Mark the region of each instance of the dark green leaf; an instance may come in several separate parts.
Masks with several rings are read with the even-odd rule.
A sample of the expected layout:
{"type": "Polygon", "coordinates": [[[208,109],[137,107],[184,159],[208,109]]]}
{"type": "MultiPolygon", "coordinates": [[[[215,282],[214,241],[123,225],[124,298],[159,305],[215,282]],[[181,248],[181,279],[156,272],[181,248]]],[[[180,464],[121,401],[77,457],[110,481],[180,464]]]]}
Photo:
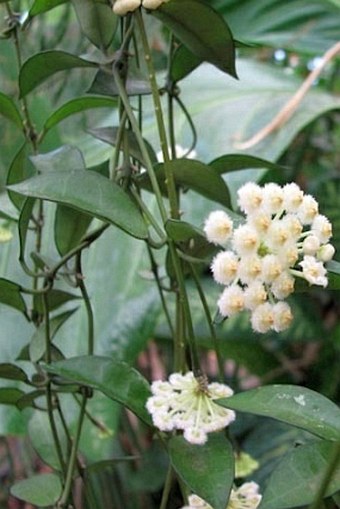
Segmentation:
{"type": "Polygon", "coordinates": [[[215,169],[215,171],[221,175],[228,172],[240,170],[244,169],[263,168],[271,169],[276,170],[284,170],[285,168],[275,163],[257,157],[244,154],[226,154],[212,161],[209,165],[215,169]]]}
{"type": "Polygon", "coordinates": [[[12,99],[8,96],[0,92],[0,115],[2,115],[16,124],[19,128],[23,129],[23,124],[20,113],[12,99]]]}
{"type": "Polygon", "coordinates": [[[16,388],[5,388],[1,387],[0,390],[0,404],[12,405],[16,405],[17,401],[24,395],[24,392],[16,388]]]}
{"type": "MultiPolygon", "coordinates": [[[[7,179],[7,185],[15,184],[24,180],[30,177],[34,174],[34,170],[28,158],[29,149],[26,143],[19,149],[12,162],[8,172],[7,179]]],[[[9,197],[16,208],[20,210],[25,200],[19,195],[9,191],[9,197]]]]}
{"type": "MultiPolygon", "coordinates": [[[[43,412],[38,410],[35,410],[28,424],[28,434],[31,442],[34,448],[44,462],[48,465],[57,470],[61,469],[58,455],[55,447],[49,419],[47,412],[43,412]]],[[[54,418],[59,438],[63,453],[65,456],[67,449],[67,440],[65,435],[65,431],[59,417],[55,412],[54,418]]]]}
{"type": "Polygon", "coordinates": [[[58,205],[56,209],[54,230],[56,246],[60,255],[64,255],[80,243],[80,241],[85,234],[92,220],[91,216],[75,210],[70,207],[63,205],[58,205]]]}
{"type": "MultiPolygon", "coordinates": [[[[193,190],[209,199],[222,204],[227,207],[230,207],[230,199],[228,189],[223,179],[214,169],[199,161],[190,159],[176,159],[167,163],[174,177],[176,184],[193,190]]],[[[166,196],[167,192],[165,181],[164,163],[160,163],[155,167],[157,179],[158,179],[162,193],[166,196]]],[[[139,179],[141,187],[151,190],[151,186],[148,175],[145,172],[139,179]]]]}
{"type": "MultiPolygon", "coordinates": [[[[46,349],[46,340],[45,333],[46,335],[45,323],[42,323],[35,331],[32,337],[31,341],[29,345],[29,350],[30,358],[32,362],[36,362],[40,360],[44,354],[46,349]]],[[[61,326],[72,316],[76,309],[64,312],[54,317],[50,321],[50,340],[52,340],[58,331],[61,326]]]]}
{"type": "MultiPolygon", "coordinates": [[[[282,509],[309,505],[314,499],[317,494],[336,446],[334,442],[324,441],[320,441],[298,446],[285,455],[270,477],[260,505],[261,509],[282,509]]],[[[340,490],[340,468],[338,466],[329,482],[325,496],[329,496],[340,490]]]]}
{"type": "Polygon", "coordinates": [[[30,9],[29,12],[29,16],[30,18],[48,11],[68,1],[69,0],[34,0],[33,4],[30,9]]]}
{"type": "Polygon", "coordinates": [[[81,28],[86,37],[97,47],[102,50],[108,47],[112,41],[117,24],[117,18],[114,14],[110,5],[96,0],[72,0],[81,28]]]}
{"type": "Polygon", "coordinates": [[[109,108],[113,108],[117,106],[117,101],[111,98],[105,97],[79,97],[68,102],[62,106],[57,110],[49,116],[44,125],[44,132],[46,132],[62,121],[70,116],[88,109],[108,107],[109,108]]]}
{"type": "Polygon", "coordinates": [[[67,145],[63,145],[57,149],[47,153],[31,156],[30,159],[39,173],[45,173],[55,171],[63,170],[67,168],[74,170],[85,170],[86,168],[84,159],[82,153],[78,148],[67,145]]]}
{"type": "Polygon", "coordinates": [[[170,80],[175,83],[183,79],[195,69],[202,63],[202,59],[196,55],[191,52],[185,45],[180,45],[174,53],[171,63],[169,75],[170,80]]]}
{"type": "Polygon", "coordinates": [[[32,218],[32,214],[35,202],[36,199],[26,198],[24,202],[21,210],[18,224],[20,249],[19,254],[19,261],[25,265],[25,251],[27,236],[29,225],[30,219],[32,218]]]}
{"type": "Polygon", "coordinates": [[[328,286],[327,288],[331,290],[336,290],[340,289],[340,264],[337,260],[332,260],[326,264],[328,281],[328,286]]]}
{"type": "Polygon", "coordinates": [[[21,381],[26,383],[29,381],[27,376],[25,372],[19,367],[13,364],[7,363],[1,363],[0,366],[0,378],[14,380],[21,381]]]}
{"type": "Polygon", "coordinates": [[[68,380],[89,386],[100,391],[110,398],[122,404],[131,410],[147,424],[151,424],[151,419],[145,407],[147,399],[150,395],[149,383],[134,369],[124,362],[120,361],[116,361],[108,357],[90,356],[81,356],[58,362],[45,367],[46,370],[54,374],[64,377],[68,380]]]}
{"type": "MultiPolygon", "coordinates": [[[[56,309],[66,303],[72,300],[80,299],[80,297],[65,291],[57,289],[51,289],[48,294],[48,298],[49,310],[52,311],[56,309]]],[[[38,294],[34,299],[34,309],[39,313],[43,313],[42,296],[38,294]]]]}
{"type": "MultiPolygon", "coordinates": [[[[105,70],[101,69],[97,73],[87,93],[97,94],[107,96],[111,96],[115,97],[120,95],[115,83],[113,75],[110,69],[105,70]]],[[[132,96],[137,95],[145,95],[151,93],[150,84],[146,77],[138,69],[129,69],[129,70],[125,85],[127,94],[132,96]]]]}
{"type": "Polygon", "coordinates": [[[303,429],[323,438],[330,440],[335,440],[339,439],[340,429],[340,410],[335,404],[325,397],[318,393],[304,387],[289,385],[274,385],[270,386],[264,386],[235,395],[231,397],[218,400],[218,403],[225,407],[230,408],[237,411],[246,412],[269,417],[279,420],[303,429]]]}
{"type": "Polygon", "coordinates": [[[63,51],[51,50],[38,53],[28,59],[23,65],[20,71],[19,78],[20,97],[22,98],[47,79],[58,72],[78,68],[89,68],[98,66],[93,62],[88,61],[76,56],[63,51]]]}
{"type": "Polygon", "coordinates": [[[65,171],[59,170],[40,175],[12,187],[12,190],[24,195],[48,200],[71,206],[81,211],[103,220],[111,222],[131,235],[140,238],[147,238],[147,229],[144,221],[139,211],[129,197],[118,185],[97,173],[89,171],[85,172],[77,170],[71,171],[65,171]]]}
{"type": "Polygon", "coordinates": [[[169,444],[169,451],[171,462],[175,470],[192,491],[206,501],[215,509],[225,509],[227,504],[234,477],[234,455],[230,443],[223,434],[210,434],[207,444],[197,446],[188,442],[181,436],[175,436],[170,439],[169,444]]]}
{"type": "MultiPolygon", "coordinates": [[[[110,144],[116,146],[117,141],[118,127],[104,127],[100,128],[89,129],[88,132],[96,138],[102,141],[110,144]]],[[[140,148],[135,135],[132,131],[126,129],[125,134],[127,137],[129,148],[130,155],[139,161],[145,168],[146,164],[141,153],[140,148]]],[[[152,147],[147,140],[144,140],[146,147],[152,163],[157,163],[157,157],[152,147]]]]}
{"type": "Polygon", "coordinates": [[[17,284],[4,278],[0,278],[0,303],[7,305],[18,310],[25,314],[27,310],[25,302],[21,294],[21,287],[17,284]]]}
{"type": "Polygon", "coordinates": [[[62,486],[59,478],[56,474],[40,474],[18,482],[11,487],[11,494],[15,497],[37,506],[42,507],[50,506],[56,503],[62,494],[62,486]]]}
{"type": "Polygon", "coordinates": [[[16,402],[16,407],[21,411],[26,408],[31,407],[33,407],[36,399],[43,396],[46,396],[46,389],[39,389],[27,393],[21,396],[16,402]]]}
{"type": "Polygon", "coordinates": [[[166,222],[165,227],[166,231],[170,238],[176,242],[181,241],[187,241],[198,236],[206,238],[203,231],[187,222],[173,219],[170,219],[166,222]]]}
{"type": "Polygon", "coordinates": [[[209,62],[230,75],[236,78],[235,63],[235,49],[232,35],[228,26],[221,16],[209,5],[192,0],[172,0],[171,2],[165,3],[151,13],[169,27],[182,43],[199,58],[203,61],[209,62]]]}

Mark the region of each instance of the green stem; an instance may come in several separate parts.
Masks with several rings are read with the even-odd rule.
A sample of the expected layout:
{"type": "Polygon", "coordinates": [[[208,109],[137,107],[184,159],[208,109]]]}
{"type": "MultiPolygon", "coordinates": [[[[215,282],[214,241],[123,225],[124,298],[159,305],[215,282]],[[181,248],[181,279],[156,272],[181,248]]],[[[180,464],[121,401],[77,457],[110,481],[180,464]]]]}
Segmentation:
{"type": "Polygon", "coordinates": [[[77,284],[79,288],[83,298],[87,315],[88,331],[87,338],[88,336],[88,344],[87,355],[93,355],[94,351],[94,320],[93,311],[90,300],[84,281],[82,270],[81,258],[82,252],[78,252],[76,258],[76,272],[77,284]]]}
{"type": "Polygon", "coordinates": [[[134,14],[135,14],[141,38],[144,54],[144,58],[147,66],[152,93],[155,114],[157,123],[160,142],[164,163],[164,168],[170,205],[171,217],[177,219],[179,218],[179,214],[175,183],[174,178],[171,170],[168,164],[170,160],[166,131],[160,98],[160,96],[150,49],[146,32],[142,15],[141,10],[136,10],[134,14]]]}
{"type": "Polygon", "coordinates": [[[159,509],[166,509],[172,485],[173,479],[173,470],[171,465],[169,465],[166,479],[163,491],[162,496],[161,504],[159,509]]]}
{"type": "Polygon", "coordinates": [[[77,454],[81,432],[82,426],[84,419],[87,400],[87,396],[84,392],[77,425],[76,434],[72,446],[68,466],[67,472],[66,479],[63,492],[61,497],[58,503],[58,507],[62,508],[66,506],[70,497],[72,486],[73,478],[73,474],[76,466],[77,454]]]}
{"type": "Polygon", "coordinates": [[[198,276],[195,267],[191,264],[189,264],[190,269],[203,307],[210,332],[212,338],[217,360],[219,372],[219,378],[222,383],[224,379],[224,370],[223,361],[218,340],[208,304],[203,290],[198,276]]]}
{"type": "Polygon", "coordinates": [[[340,441],[334,443],[334,447],[331,454],[331,457],[326,470],[315,498],[309,507],[309,509],[318,509],[321,507],[323,499],[326,495],[327,489],[338,466],[340,461],[340,441]]]}

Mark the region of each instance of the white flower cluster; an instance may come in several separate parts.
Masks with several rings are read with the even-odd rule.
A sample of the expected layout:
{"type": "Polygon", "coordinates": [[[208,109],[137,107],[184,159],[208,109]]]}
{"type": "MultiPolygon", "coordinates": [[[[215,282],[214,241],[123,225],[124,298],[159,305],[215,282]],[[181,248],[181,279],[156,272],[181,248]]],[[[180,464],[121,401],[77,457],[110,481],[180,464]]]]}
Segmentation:
{"type": "MultiPolygon", "coordinates": [[[[254,482],[246,482],[236,489],[231,490],[230,498],[226,509],[256,509],[260,502],[262,497],[259,493],[259,486],[254,482]]],[[[192,493],[188,498],[189,505],[184,506],[180,509],[212,509],[210,505],[206,503],[203,499],[192,493]]]]}
{"type": "Polygon", "coordinates": [[[168,381],[154,381],[151,386],[152,395],[148,400],[146,406],[156,427],[163,431],[184,430],[183,436],[189,442],[195,444],[204,444],[207,440],[207,433],[221,430],[235,419],[235,413],[214,403],[214,399],[232,396],[233,392],[228,386],[218,383],[207,383],[206,377],[195,378],[191,371],[185,374],[175,373],[171,374],[168,381]]]}
{"type": "Polygon", "coordinates": [[[206,220],[204,230],[209,241],[217,245],[230,246],[226,250],[219,252],[213,260],[211,268],[215,281],[226,286],[218,301],[219,312],[225,317],[231,316],[245,309],[250,310],[252,327],[257,332],[264,333],[271,329],[278,332],[288,328],[293,318],[290,307],[284,300],[294,291],[295,277],[304,278],[308,283],[326,287],[328,282],[324,263],[332,259],[335,249],[329,242],[332,235],[332,226],[329,220],[318,212],[318,202],[310,195],[306,194],[293,182],[282,187],[271,182],[262,187],[254,183],[247,183],[238,190],[238,204],[246,219],[244,224],[235,228],[228,214],[222,211],[213,211],[206,220]]]}
{"type": "Polygon", "coordinates": [[[141,5],[146,9],[154,10],[158,8],[161,4],[170,1],[168,0],[115,0],[113,7],[113,12],[118,15],[123,16],[130,12],[137,10],[141,5]]]}

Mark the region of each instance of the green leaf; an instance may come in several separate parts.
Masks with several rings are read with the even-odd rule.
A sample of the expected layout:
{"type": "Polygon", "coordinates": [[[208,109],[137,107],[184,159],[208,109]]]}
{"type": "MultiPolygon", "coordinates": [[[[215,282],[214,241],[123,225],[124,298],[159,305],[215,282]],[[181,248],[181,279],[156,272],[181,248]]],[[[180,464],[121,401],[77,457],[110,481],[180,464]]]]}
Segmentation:
{"type": "Polygon", "coordinates": [[[202,237],[206,238],[203,231],[187,222],[173,219],[169,219],[165,224],[165,228],[167,233],[171,239],[177,242],[182,241],[187,241],[196,237],[202,237]]]}
{"type": "Polygon", "coordinates": [[[30,9],[28,14],[30,18],[48,11],[68,1],[69,0],[34,0],[34,1],[30,9]]]}
{"type": "Polygon", "coordinates": [[[323,438],[330,440],[338,440],[340,431],[340,410],[335,404],[325,397],[318,393],[304,387],[289,385],[270,385],[243,392],[236,395],[218,400],[219,405],[238,411],[246,412],[269,417],[279,420],[303,429],[323,438]]]}
{"type": "Polygon", "coordinates": [[[0,114],[4,116],[6,118],[10,120],[21,129],[23,128],[23,124],[21,116],[15,104],[12,99],[8,96],[0,92],[0,114]]]}
{"type": "Polygon", "coordinates": [[[202,59],[196,55],[191,52],[185,45],[180,45],[175,51],[172,58],[170,67],[169,76],[170,80],[175,83],[181,80],[187,76],[202,63],[202,59]]]}
{"type": "Polygon", "coordinates": [[[235,63],[235,49],[232,34],[227,24],[220,15],[209,5],[192,0],[173,0],[170,2],[164,3],[156,10],[152,11],[152,14],[163,22],[178,38],[193,53],[202,60],[209,62],[230,75],[236,78],[235,63]]]}
{"type": "MultiPolygon", "coordinates": [[[[40,360],[43,356],[45,352],[46,348],[45,327],[45,323],[42,323],[35,331],[32,337],[31,341],[29,345],[29,350],[30,358],[32,362],[36,362],[40,360]]],[[[61,326],[70,318],[77,309],[78,308],[68,311],[64,312],[54,317],[50,321],[50,338],[52,341],[61,326]]]]}
{"type": "Polygon", "coordinates": [[[0,303],[4,304],[20,311],[26,315],[27,310],[25,302],[21,294],[21,286],[13,282],[3,278],[0,278],[0,303]]]}
{"type": "Polygon", "coordinates": [[[147,237],[147,227],[138,209],[129,197],[117,184],[94,172],[76,170],[72,171],[61,170],[51,172],[34,177],[17,185],[11,186],[11,190],[27,196],[49,200],[69,206],[103,220],[111,222],[131,235],[142,239],[147,237]]]}
{"type": "Polygon", "coordinates": [[[113,38],[117,25],[118,18],[114,14],[110,5],[96,0],[72,0],[72,3],[75,9],[77,17],[81,27],[82,31],[91,42],[101,50],[106,49],[110,44],[113,38]]]}
{"type": "MultiPolygon", "coordinates": [[[[34,170],[28,158],[29,150],[26,142],[19,150],[16,154],[12,162],[7,175],[7,179],[6,184],[9,185],[15,184],[24,180],[30,177],[34,174],[34,170]]],[[[16,208],[20,210],[25,200],[20,196],[14,193],[9,191],[9,197],[12,202],[16,208]]]]}
{"type": "MultiPolygon", "coordinates": [[[[228,188],[222,178],[214,169],[199,161],[190,159],[176,159],[166,163],[174,177],[175,183],[193,190],[211,200],[220,203],[226,207],[230,207],[230,200],[228,188]]],[[[159,163],[155,168],[157,180],[158,179],[162,193],[167,196],[167,190],[165,182],[165,176],[164,163],[159,163]]],[[[138,179],[141,186],[151,191],[151,186],[148,175],[145,173],[138,179]]]]}
{"type": "Polygon", "coordinates": [[[74,146],[64,145],[57,149],[47,153],[30,156],[31,161],[39,173],[47,173],[53,171],[58,171],[61,169],[69,168],[73,170],[85,170],[86,168],[83,156],[80,150],[74,146]]]}
{"type": "Polygon", "coordinates": [[[332,260],[326,264],[327,272],[328,284],[327,288],[331,290],[336,290],[340,289],[340,264],[337,260],[332,260]]]}
{"type": "MultiPolygon", "coordinates": [[[[111,69],[107,68],[106,70],[101,69],[97,72],[95,77],[87,92],[89,93],[115,97],[119,95],[111,69]]],[[[126,91],[129,96],[140,95],[146,95],[151,93],[150,85],[148,80],[140,70],[129,67],[128,73],[125,84],[126,91]]]]}
{"type": "Polygon", "coordinates": [[[21,210],[18,223],[19,239],[20,248],[19,251],[19,261],[26,267],[25,258],[25,250],[28,230],[30,221],[32,217],[33,207],[34,209],[35,200],[30,198],[26,198],[24,202],[21,210]]]}
{"type": "Polygon", "coordinates": [[[223,434],[210,434],[207,444],[201,445],[197,445],[189,443],[181,436],[174,436],[169,441],[169,452],[172,465],[178,474],[193,492],[202,498],[215,509],[225,509],[227,504],[234,477],[234,455],[230,443],[223,434]]]}
{"type": "MultiPolygon", "coordinates": [[[[57,470],[61,469],[58,455],[55,446],[49,420],[48,414],[39,410],[35,410],[28,423],[28,432],[29,438],[35,450],[43,461],[48,465],[57,470]]],[[[55,411],[54,418],[59,438],[63,453],[66,454],[67,448],[67,442],[64,429],[57,413],[55,411]]]]}
{"type": "MultiPolygon", "coordinates": [[[[51,289],[48,294],[48,298],[49,310],[52,311],[56,309],[66,303],[72,300],[80,299],[80,297],[65,291],[57,289],[51,289]]],[[[34,309],[39,313],[43,313],[42,296],[38,294],[34,299],[34,309]]]]}
{"type": "Polygon", "coordinates": [[[7,405],[16,405],[17,401],[25,394],[24,392],[16,388],[4,387],[6,388],[2,387],[0,389],[0,404],[7,405]]]}
{"type": "Polygon", "coordinates": [[[58,205],[56,210],[54,230],[56,246],[60,255],[62,256],[69,252],[70,250],[78,245],[85,234],[93,218],[91,216],[75,210],[70,207],[63,205],[58,205]]]}
{"type": "Polygon", "coordinates": [[[221,156],[209,163],[210,166],[215,169],[215,171],[221,175],[227,172],[253,168],[263,168],[275,170],[285,170],[286,168],[270,161],[265,160],[261,158],[245,154],[227,154],[222,156],[221,156]]]}
{"type": "Polygon", "coordinates": [[[5,379],[11,380],[15,380],[27,383],[29,382],[29,380],[25,372],[19,367],[13,364],[7,363],[0,363],[0,378],[5,379]]]}
{"type": "Polygon", "coordinates": [[[79,356],[63,361],[57,362],[45,367],[47,371],[65,378],[68,380],[89,386],[100,391],[110,398],[122,404],[131,410],[147,424],[151,424],[151,419],[145,407],[146,401],[150,394],[149,384],[137,371],[124,362],[120,361],[116,361],[108,357],[92,356],[79,356]]]}
{"type": "Polygon", "coordinates": [[[98,108],[112,108],[117,107],[117,100],[107,97],[80,97],[75,99],[71,100],[63,105],[50,115],[46,121],[43,129],[45,133],[52,128],[62,121],[70,116],[81,112],[89,109],[98,108]]]}
{"type": "Polygon", "coordinates": [[[62,485],[58,476],[55,474],[48,473],[50,474],[40,474],[18,482],[13,485],[10,491],[13,496],[31,504],[41,507],[46,507],[55,504],[62,494],[62,485]]]}
{"type": "Polygon", "coordinates": [[[26,60],[21,68],[19,76],[19,80],[20,98],[22,98],[43,82],[58,72],[78,68],[86,68],[97,67],[97,64],[63,51],[51,50],[38,53],[26,60]]]}
{"type": "MultiPolygon", "coordinates": [[[[117,141],[117,137],[119,129],[118,127],[105,127],[99,128],[89,129],[88,132],[96,138],[102,141],[111,145],[116,146],[117,141]]],[[[136,159],[145,167],[146,165],[140,149],[139,145],[133,132],[129,130],[125,130],[125,134],[127,138],[129,146],[129,151],[130,155],[136,159]]],[[[152,163],[157,163],[157,157],[152,147],[148,141],[144,140],[146,147],[152,163]]]]}
{"type": "MultiPolygon", "coordinates": [[[[270,477],[260,505],[261,509],[282,509],[309,505],[314,499],[317,494],[336,445],[332,442],[326,441],[320,441],[298,446],[285,455],[270,477]]],[[[340,468],[338,466],[329,482],[325,496],[329,496],[340,490],[340,468]]]]}

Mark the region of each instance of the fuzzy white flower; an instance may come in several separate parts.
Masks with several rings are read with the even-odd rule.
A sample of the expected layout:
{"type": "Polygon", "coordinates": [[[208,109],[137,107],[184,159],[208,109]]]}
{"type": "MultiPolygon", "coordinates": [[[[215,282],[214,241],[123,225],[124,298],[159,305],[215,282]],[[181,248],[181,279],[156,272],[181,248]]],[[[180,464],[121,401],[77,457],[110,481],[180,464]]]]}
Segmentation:
{"type": "Polygon", "coordinates": [[[244,185],[238,190],[238,204],[241,210],[247,214],[252,213],[259,210],[263,200],[263,193],[262,189],[259,185],[249,182],[244,185]]]}
{"type": "Polygon", "coordinates": [[[296,277],[303,278],[313,285],[327,286],[327,271],[324,264],[332,259],[335,251],[334,246],[328,243],[332,235],[332,226],[329,220],[318,212],[318,203],[311,195],[307,195],[293,182],[282,187],[277,184],[266,184],[263,188],[253,183],[247,183],[238,192],[238,205],[245,215],[245,222],[234,230],[230,229],[228,239],[228,251],[219,253],[212,262],[213,279],[226,286],[217,302],[220,313],[226,317],[234,315],[245,309],[251,311],[251,325],[256,332],[265,332],[269,330],[282,331],[289,327],[292,319],[292,313],[288,304],[282,302],[294,291],[296,277]],[[223,259],[229,262],[224,266],[223,259]]]}
{"type": "MultiPolygon", "coordinates": [[[[233,488],[231,491],[228,503],[226,509],[257,509],[257,508],[261,501],[262,497],[259,491],[259,486],[254,482],[246,482],[237,488],[233,488]]],[[[193,494],[188,497],[188,505],[182,507],[181,509],[212,509],[212,507],[197,495],[193,494]]]]}
{"type": "Polygon", "coordinates": [[[141,0],[116,0],[113,6],[113,12],[118,15],[123,16],[127,14],[129,12],[131,12],[139,8],[141,4],[141,0]]]}
{"type": "Polygon", "coordinates": [[[230,251],[222,251],[216,255],[212,261],[211,268],[215,281],[221,284],[228,285],[233,282],[237,274],[238,270],[239,260],[237,256],[234,252],[230,251]]]}
{"type": "Polygon", "coordinates": [[[222,429],[231,423],[235,418],[235,413],[214,403],[214,399],[231,396],[234,392],[226,385],[214,382],[209,385],[205,377],[195,378],[191,371],[183,375],[177,372],[171,375],[168,382],[153,382],[151,389],[152,395],[146,403],[146,407],[152,417],[154,425],[163,431],[182,430],[184,438],[192,444],[202,444],[206,442],[208,433],[222,429]]]}
{"type": "Polygon", "coordinates": [[[306,255],[303,259],[299,264],[302,268],[302,272],[304,277],[309,283],[325,287],[327,286],[328,282],[326,275],[327,272],[322,262],[316,260],[316,258],[312,256],[306,255]]]}
{"type": "Polygon", "coordinates": [[[222,293],[217,303],[220,312],[222,316],[227,317],[234,315],[238,313],[244,309],[245,302],[244,299],[244,293],[241,287],[237,285],[232,285],[226,287],[222,293]]]}
{"type": "Polygon", "coordinates": [[[233,231],[233,223],[231,219],[228,214],[223,211],[218,210],[210,213],[208,217],[205,222],[204,231],[208,240],[212,243],[216,245],[225,245],[231,236],[233,231]]]}

